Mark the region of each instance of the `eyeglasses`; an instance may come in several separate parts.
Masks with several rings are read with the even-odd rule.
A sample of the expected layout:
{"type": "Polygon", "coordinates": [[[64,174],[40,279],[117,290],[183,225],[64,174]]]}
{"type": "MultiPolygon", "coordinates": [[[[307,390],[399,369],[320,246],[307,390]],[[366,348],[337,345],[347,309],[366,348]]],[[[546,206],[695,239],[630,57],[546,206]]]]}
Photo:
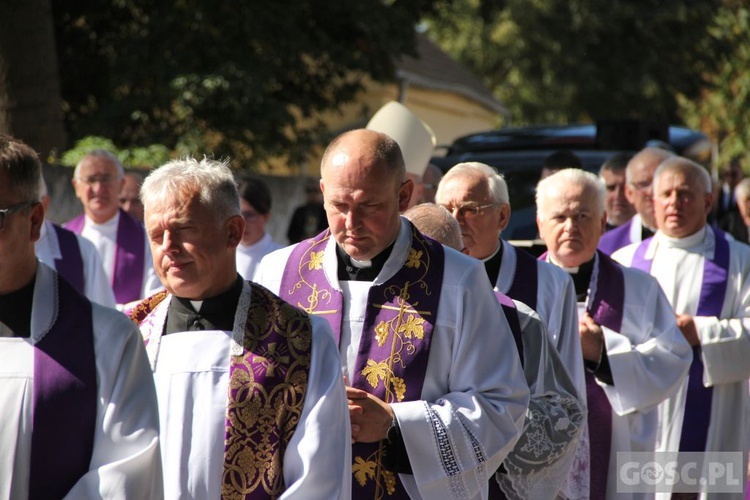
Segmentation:
{"type": "Polygon", "coordinates": [[[647,180],[649,181],[642,181],[634,183],[630,183],[630,185],[634,187],[636,190],[641,191],[651,188],[652,184],[652,180],[647,180]]]}
{"type": "Polygon", "coordinates": [[[35,205],[40,202],[36,201],[27,201],[14,205],[5,209],[0,209],[0,229],[4,228],[4,222],[6,217],[27,207],[35,205]]]}
{"type": "Polygon", "coordinates": [[[483,210],[487,208],[496,206],[495,202],[483,205],[465,204],[456,206],[446,205],[441,205],[451,213],[455,217],[461,217],[465,218],[470,219],[480,214],[483,210]]]}
{"type": "Polygon", "coordinates": [[[92,186],[95,184],[99,183],[103,185],[108,185],[112,183],[119,178],[114,176],[113,175],[106,175],[96,176],[92,176],[84,178],[80,177],[76,177],[77,180],[84,183],[88,186],[92,186]]]}

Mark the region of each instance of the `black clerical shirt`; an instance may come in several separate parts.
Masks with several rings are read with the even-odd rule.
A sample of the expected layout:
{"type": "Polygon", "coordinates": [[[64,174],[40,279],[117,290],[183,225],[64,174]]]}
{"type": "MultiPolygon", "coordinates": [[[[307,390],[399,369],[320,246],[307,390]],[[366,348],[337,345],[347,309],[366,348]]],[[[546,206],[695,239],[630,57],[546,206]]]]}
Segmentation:
{"type": "Polygon", "coordinates": [[[234,327],[234,322],[236,310],[243,287],[243,279],[238,275],[234,283],[230,289],[219,295],[202,301],[202,305],[199,312],[195,311],[189,299],[174,297],[170,304],[164,334],[187,331],[214,330],[232,331],[234,327]]]}
{"type": "Polygon", "coordinates": [[[338,245],[336,245],[336,252],[338,264],[338,277],[339,281],[373,281],[381,271],[391,252],[395,242],[371,259],[371,266],[367,267],[358,267],[353,264],[350,256],[338,245]]]}
{"type": "Polygon", "coordinates": [[[31,337],[30,325],[31,321],[33,297],[35,282],[35,275],[29,283],[20,289],[0,297],[0,321],[12,330],[15,337],[31,337]]]}
{"type": "Polygon", "coordinates": [[[501,242],[496,253],[490,258],[484,262],[485,269],[491,284],[494,287],[497,282],[502,261],[503,251],[503,246],[501,242]]]}

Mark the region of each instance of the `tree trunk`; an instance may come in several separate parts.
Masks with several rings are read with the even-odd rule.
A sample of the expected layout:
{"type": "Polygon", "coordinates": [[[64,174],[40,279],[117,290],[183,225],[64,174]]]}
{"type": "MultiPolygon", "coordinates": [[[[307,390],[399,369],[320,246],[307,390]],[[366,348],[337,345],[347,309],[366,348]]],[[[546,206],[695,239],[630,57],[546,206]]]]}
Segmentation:
{"type": "Polygon", "coordinates": [[[59,76],[50,0],[1,0],[0,5],[0,131],[20,139],[35,149],[44,162],[52,151],[62,152],[65,146],[65,134],[63,125],[59,76]]]}

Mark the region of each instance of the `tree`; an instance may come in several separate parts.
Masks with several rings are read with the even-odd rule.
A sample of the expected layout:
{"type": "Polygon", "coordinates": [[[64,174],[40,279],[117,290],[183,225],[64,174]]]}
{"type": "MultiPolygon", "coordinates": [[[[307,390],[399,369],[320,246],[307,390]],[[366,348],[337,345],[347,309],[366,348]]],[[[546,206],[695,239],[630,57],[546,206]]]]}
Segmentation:
{"type": "Polygon", "coordinates": [[[702,76],[712,73],[715,63],[705,21],[712,18],[720,0],[571,0],[459,0],[451,6],[441,6],[429,20],[430,31],[438,42],[479,75],[485,75],[485,82],[512,112],[515,123],[555,122],[560,123],[601,119],[641,119],[678,121],[679,111],[676,95],[697,96],[703,83],[702,76]]]}
{"type": "Polygon", "coordinates": [[[63,68],[62,85],[66,111],[66,124],[74,140],[88,135],[104,135],[122,146],[161,144],[182,152],[211,152],[218,156],[229,155],[245,166],[262,163],[270,156],[286,155],[291,163],[303,157],[312,143],[324,141],[320,112],[334,109],[353,98],[366,77],[381,81],[394,77],[394,56],[413,53],[415,44],[413,25],[432,3],[424,0],[341,2],[337,0],[300,1],[290,0],[235,2],[224,0],[182,0],[175,2],[140,0],[81,1],[73,2],[58,0],[54,4],[59,57],[63,68]]]}
{"type": "Polygon", "coordinates": [[[66,144],[62,118],[60,90],[50,0],[3,0],[0,4],[0,131],[23,140],[45,158],[53,150],[61,151],[66,144]]]}

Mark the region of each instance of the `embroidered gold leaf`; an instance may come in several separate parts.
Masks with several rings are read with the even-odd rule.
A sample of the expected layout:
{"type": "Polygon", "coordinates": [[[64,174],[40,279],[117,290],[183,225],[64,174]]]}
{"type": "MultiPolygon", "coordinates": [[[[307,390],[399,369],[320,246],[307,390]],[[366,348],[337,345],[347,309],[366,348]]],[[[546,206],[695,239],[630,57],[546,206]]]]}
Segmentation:
{"type": "Polygon", "coordinates": [[[378,346],[383,346],[387,340],[389,336],[389,325],[386,321],[381,321],[375,329],[377,342],[378,342],[378,346]]]}
{"type": "Polygon", "coordinates": [[[405,395],[406,387],[405,381],[401,378],[395,376],[391,378],[391,382],[398,401],[403,401],[405,395]]]}
{"type": "Polygon", "coordinates": [[[423,324],[425,320],[418,316],[412,314],[407,317],[406,323],[399,326],[398,331],[400,333],[404,333],[407,338],[417,337],[419,339],[424,339],[424,331],[423,324]]]}
{"type": "Polygon", "coordinates": [[[377,362],[371,359],[368,359],[366,367],[361,371],[362,375],[366,377],[367,380],[373,388],[377,387],[379,379],[384,379],[388,371],[388,366],[385,361],[377,362]]]}
{"type": "Polygon", "coordinates": [[[392,471],[384,470],[382,472],[384,479],[385,484],[388,495],[392,495],[395,491],[396,487],[396,482],[395,475],[392,471]]]}
{"type": "Polygon", "coordinates": [[[413,248],[410,248],[405,266],[411,268],[419,268],[421,263],[421,259],[423,252],[421,251],[417,251],[413,248]]]}
{"type": "Polygon", "coordinates": [[[376,463],[373,461],[366,461],[360,457],[355,457],[355,462],[352,466],[353,473],[355,478],[360,485],[360,486],[364,486],[368,478],[374,478],[375,472],[376,463]]]}
{"type": "Polygon", "coordinates": [[[319,252],[310,252],[310,261],[308,264],[308,270],[318,270],[322,268],[323,251],[319,252]]]}

